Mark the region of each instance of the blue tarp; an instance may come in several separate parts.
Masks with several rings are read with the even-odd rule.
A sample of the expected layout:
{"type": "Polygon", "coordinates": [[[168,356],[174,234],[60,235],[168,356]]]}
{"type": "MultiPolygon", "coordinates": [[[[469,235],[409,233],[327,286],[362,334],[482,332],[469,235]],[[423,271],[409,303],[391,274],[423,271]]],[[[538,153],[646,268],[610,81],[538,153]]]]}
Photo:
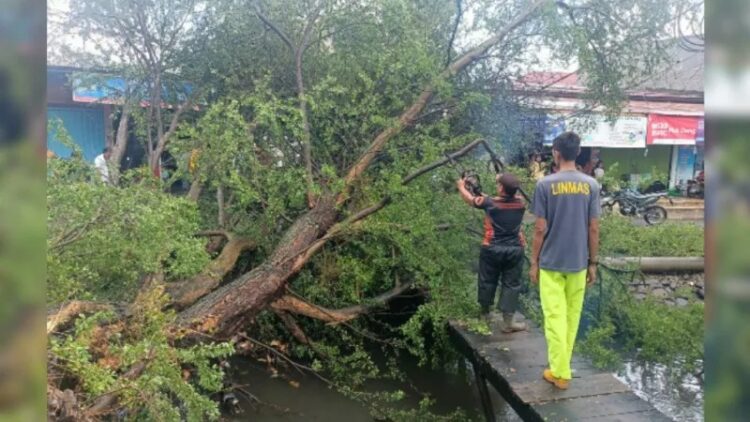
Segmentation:
{"type": "MultiPolygon", "coordinates": [[[[73,88],[73,101],[87,103],[119,103],[127,86],[127,82],[124,78],[118,77],[112,77],[93,83],[84,83],[83,78],[73,78],[72,84],[73,88]]],[[[192,91],[192,85],[188,83],[183,83],[180,92],[176,93],[166,85],[162,87],[162,98],[166,101],[176,95],[177,101],[183,102],[192,91]]],[[[150,97],[150,93],[148,89],[142,88],[144,92],[141,92],[140,96],[142,101],[148,101],[150,97]]]]}

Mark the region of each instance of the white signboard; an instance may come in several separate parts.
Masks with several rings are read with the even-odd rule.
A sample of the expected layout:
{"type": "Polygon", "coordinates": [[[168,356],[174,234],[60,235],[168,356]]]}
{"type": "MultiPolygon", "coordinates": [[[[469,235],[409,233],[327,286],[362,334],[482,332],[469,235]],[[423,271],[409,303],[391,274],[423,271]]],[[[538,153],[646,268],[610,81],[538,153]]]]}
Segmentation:
{"type": "Polygon", "coordinates": [[[550,144],[555,136],[566,130],[576,131],[581,137],[581,147],[629,148],[645,148],[646,144],[647,120],[646,116],[620,116],[613,125],[606,121],[605,117],[601,115],[592,115],[594,116],[578,117],[550,116],[547,123],[547,130],[544,142],[550,144]]]}

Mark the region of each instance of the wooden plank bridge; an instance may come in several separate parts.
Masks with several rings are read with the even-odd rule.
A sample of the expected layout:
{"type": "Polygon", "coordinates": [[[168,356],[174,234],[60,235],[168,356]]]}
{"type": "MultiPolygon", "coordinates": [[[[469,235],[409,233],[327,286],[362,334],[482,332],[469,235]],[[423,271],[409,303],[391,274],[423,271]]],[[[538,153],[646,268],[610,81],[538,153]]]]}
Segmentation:
{"type": "Polygon", "coordinates": [[[482,335],[470,331],[460,322],[450,321],[448,325],[450,335],[457,349],[472,363],[486,421],[496,421],[487,385],[488,381],[524,421],[619,421],[623,422],[640,421],[667,421],[671,420],[632,392],[628,386],[618,380],[611,374],[598,370],[588,361],[578,356],[572,357],[573,379],[568,390],[559,390],[542,379],[542,373],[547,364],[546,343],[541,330],[529,322],[530,327],[528,331],[511,334],[502,334],[498,321],[490,324],[492,335],[482,335]]]}

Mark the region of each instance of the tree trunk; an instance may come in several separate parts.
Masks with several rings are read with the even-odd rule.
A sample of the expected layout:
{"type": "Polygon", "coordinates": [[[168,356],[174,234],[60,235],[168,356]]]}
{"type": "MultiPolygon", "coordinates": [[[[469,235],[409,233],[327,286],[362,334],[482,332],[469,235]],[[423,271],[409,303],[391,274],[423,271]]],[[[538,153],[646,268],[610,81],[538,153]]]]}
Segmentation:
{"type": "Polygon", "coordinates": [[[110,162],[112,181],[116,186],[119,182],[120,170],[121,166],[121,162],[127,147],[128,135],[128,127],[130,116],[130,110],[127,104],[123,106],[117,130],[115,137],[115,141],[111,153],[110,162]]]}
{"type": "Polygon", "coordinates": [[[192,202],[197,202],[202,190],[203,185],[196,175],[195,178],[191,184],[190,189],[187,196],[192,202]]]}
{"type": "Polygon", "coordinates": [[[334,206],[335,200],[334,196],[326,196],[320,200],[314,208],[298,219],[287,231],[270,257],[262,264],[235,280],[210,293],[182,312],[179,316],[179,324],[186,325],[196,322],[200,323],[200,329],[221,331],[239,316],[249,318],[253,316],[281,294],[288,279],[297,273],[310,257],[305,253],[337,220],[337,212],[334,206]]]}
{"type": "Polygon", "coordinates": [[[172,300],[172,304],[175,308],[180,309],[188,306],[217,287],[225,276],[233,269],[241,253],[246,250],[255,248],[256,243],[246,238],[230,236],[227,243],[222,250],[219,256],[214,259],[204,271],[189,280],[178,283],[171,283],[167,284],[167,290],[172,300]]]}

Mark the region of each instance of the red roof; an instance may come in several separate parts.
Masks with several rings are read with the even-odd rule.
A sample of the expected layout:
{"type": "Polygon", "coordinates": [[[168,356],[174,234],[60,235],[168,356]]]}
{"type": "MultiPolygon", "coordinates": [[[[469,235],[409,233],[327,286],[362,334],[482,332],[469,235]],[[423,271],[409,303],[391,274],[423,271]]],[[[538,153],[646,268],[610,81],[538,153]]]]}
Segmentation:
{"type": "Polygon", "coordinates": [[[553,85],[560,88],[569,87],[583,88],[578,82],[578,75],[574,72],[553,72],[538,71],[525,74],[518,82],[523,85],[540,87],[553,85]]]}

